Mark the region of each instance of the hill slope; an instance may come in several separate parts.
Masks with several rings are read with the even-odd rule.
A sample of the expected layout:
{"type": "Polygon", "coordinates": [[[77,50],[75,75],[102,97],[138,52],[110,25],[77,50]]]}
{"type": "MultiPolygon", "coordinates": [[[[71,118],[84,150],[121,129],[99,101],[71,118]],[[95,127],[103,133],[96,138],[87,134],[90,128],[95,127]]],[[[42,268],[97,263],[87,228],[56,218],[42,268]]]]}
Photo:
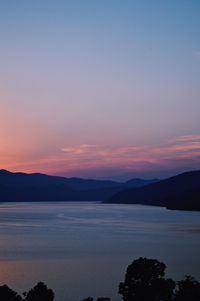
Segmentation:
{"type": "Polygon", "coordinates": [[[130,189],[125,190],[119,192],[106,201],[106,203],[114,203],[141,204],[158,206],[162,206],[166,207],[170,209],[195,210],[200,210],[200,171],[191,171],[160,181],[156,183],[145,186],[140,188],[130,189]]]}
{"type": "Polygon", "coordinates": [[[103,201],[115,194],[117,192],[128,187],[137,187],[149,183],[148,181],[135,179],[125,183],[120,183],[112,181],[106,181],[86,179],[76,178],[68,178],[48,175],[37,173],[32,174],[20,173],[14,173],[4,170],[0,170],[0,202],[15,201],[103,201]]]}

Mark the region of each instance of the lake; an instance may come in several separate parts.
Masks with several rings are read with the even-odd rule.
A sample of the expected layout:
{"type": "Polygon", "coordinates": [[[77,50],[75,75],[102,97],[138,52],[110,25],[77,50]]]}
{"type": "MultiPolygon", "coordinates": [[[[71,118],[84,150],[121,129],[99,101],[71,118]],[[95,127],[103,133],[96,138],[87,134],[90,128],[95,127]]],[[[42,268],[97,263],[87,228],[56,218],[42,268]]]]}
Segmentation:
{"type": "Polygon", "coordinates": [[[123,280],[127,265],[140,256],[155,258],[165,262],[167,266],[167,276],[173,277],[177,280],[183,278],[185,274],[191,274],[200,280],[200,212],[169,211],[164,208],[136,205],[110,205],[95,203],[56,203],[1,203],[0,211],[0,284],[4,283],[21,293],[31,288],[39,281],[44,281],[49,287],[53,289],[56,295],[55,301],[78,301],[89,296],[97,297],[104,296],[112,297],[113,301],[122,299],[117,295],[118,283],[123,280]]]}

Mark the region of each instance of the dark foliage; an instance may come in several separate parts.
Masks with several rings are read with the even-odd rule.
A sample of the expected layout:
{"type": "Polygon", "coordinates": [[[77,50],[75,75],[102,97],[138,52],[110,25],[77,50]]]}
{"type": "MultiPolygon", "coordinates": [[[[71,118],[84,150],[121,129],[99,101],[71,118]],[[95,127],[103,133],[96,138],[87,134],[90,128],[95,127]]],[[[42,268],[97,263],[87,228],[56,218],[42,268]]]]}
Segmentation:
{"type": "Polygon", "coordinates": [[[120,283],[119,288],[119,292],[122,296],[124,301],[167,301],[171,300],[175,286],[175,282],[171,279],[164,279],[165,272],[165,268],[166,268],[165,264],[155,259],[147,259],[141,257],[133,262],[132,264],[128,266],[125,276],[124,282],[120,283]]]}
{"type": "Polygon", "coordinates": [[[184,280],[178,282],[177,286],[178,286],[176,293],[175,301],[189,301],[187,300],[195,301],[199,301],[200,299],[200,282],[197,281],[197,280],[190,276],[186,276],[184,280]]]}
{"type": "MultiPolygon", "coordinates": [[[[165,271],[166,267],[165,264],[155,259],[149,259],[140,257],[131,263],[128,267],[126,271],[124,282],[119,284],[119,294],[121,294],[124,301],[200,301],[200,282],[190,276],[186,276],[183,280],[176,282],[171,279],[165,279],[165,271]]],[[[0,286],[0,301],[54,301],[54,292],[46,286],[43,282],[39,282],[37,285],[24,294],[24,299],[16,292],[11,289],[6,285],[0,286]]],[[[111,299],[107,297],[100,297],[95,301],[111,301],[111,299]]],[[[88,297],[80,301],[94,301],[93,297],[88,297]]]]}
{"type": "Polygon", "coordinates": [[[24,301],[53,301],[54,299],[54,293],[51,289],[47,288],[47,287],[43,282],[39,282],[38,284],[27,293],[24,293],[25,297],[24,301]]]}
{"type": "Polygon", "coordinates": [[[18,293],[9,288],[7,285],[3,285],[1,286],[0,287],[0,300],[3,301],[22,301],[22,299],[20,295],[18,295],[18,293]]]}
{"type": "MultiPolygon", "coordinates": [[[[101,297],[97,298],[97,301],[111,301],[111,299],[107,297],[101,297]]],[[[91,301],[95,300],[91,297],[88,297],[82,300],[80,301],[91,301]]]]}

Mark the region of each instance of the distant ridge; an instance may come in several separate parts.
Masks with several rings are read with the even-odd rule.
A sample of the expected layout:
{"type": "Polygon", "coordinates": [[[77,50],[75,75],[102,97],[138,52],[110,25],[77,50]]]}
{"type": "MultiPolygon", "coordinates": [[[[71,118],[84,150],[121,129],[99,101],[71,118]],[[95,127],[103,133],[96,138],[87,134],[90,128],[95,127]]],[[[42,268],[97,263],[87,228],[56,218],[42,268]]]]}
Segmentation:
{"type": "Polygon", "coordinates": [[[163,206],[169,209],[190,210],[200,210],[200,171],[189,171],[191,172],[186,172],[155,183],[144,186],[145,187],[127,189],[119,192],[114,195],[104,203],[112,203],[135,204],[139,204],[159,206],[163,206]]]}
{"type": "Polygon", "coordinates": [[[131,187],[140,187],[156,181],[154,180],[133,179],[124,183],[106,180],[99,180],[75,178],[68,178],[56,176],[51,176],[39,173],[34,173],[28,174],[20,172],[15,173],[2,169],[0,172],[0,202],[25,201],[103,201],[119,191],[131,187]]]}

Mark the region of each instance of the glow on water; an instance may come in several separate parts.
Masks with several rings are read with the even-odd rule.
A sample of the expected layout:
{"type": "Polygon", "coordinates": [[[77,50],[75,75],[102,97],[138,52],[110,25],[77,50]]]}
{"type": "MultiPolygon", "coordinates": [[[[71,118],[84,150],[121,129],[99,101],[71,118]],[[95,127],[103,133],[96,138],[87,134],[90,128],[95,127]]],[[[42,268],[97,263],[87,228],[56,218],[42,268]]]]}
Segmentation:
{"type": "Polygon", "coordinates": [[[152,257],[164,261],[167,265],[167,274],[177,279],[181,278],[186,274],[191,274],[200,279],[200,264],[199,260],[200,246],[200,212],[169,211],[164,208],[135,205],[104,205],[97,203],[30,203],[26,203],[1,203],[0,211],[0,283],[6,283],[18,291],[22,292],[29,289],[38,281],[43,281],[56,292],[56,301],[62,301],[66,300],[77,301],[91,295],[95,297],[100,296],[108,296],[116,300],[121,298],[117,294],[118,284],[123,278],[126,267],[131,261],[140,256],[152,257]]]}

